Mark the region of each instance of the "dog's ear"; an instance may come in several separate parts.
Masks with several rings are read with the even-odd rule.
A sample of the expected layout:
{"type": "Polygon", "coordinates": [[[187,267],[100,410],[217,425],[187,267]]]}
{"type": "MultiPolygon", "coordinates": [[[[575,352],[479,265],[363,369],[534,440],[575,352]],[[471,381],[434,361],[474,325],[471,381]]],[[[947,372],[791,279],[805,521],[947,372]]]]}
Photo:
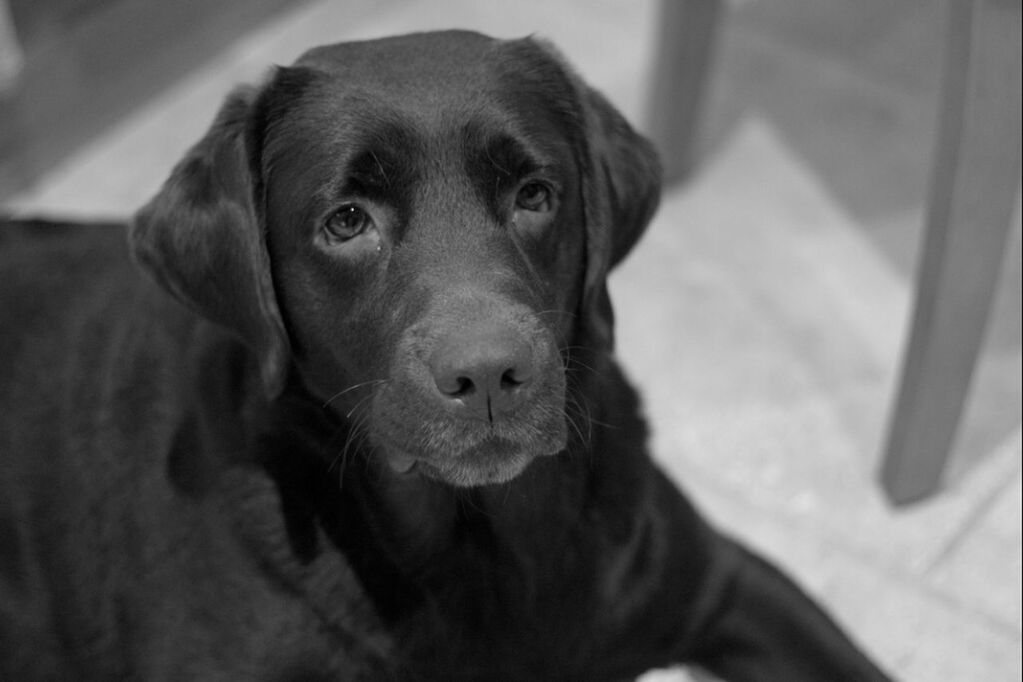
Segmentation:
{"type": "Polygon", "coordinates": [[[652,218],[659,204],[662,173],[658,157],[651,143],[635,131],[618,111],[598,92],[578,82],[588,155],[583,187],[586,219],[587,257],[582,313],[593,341],[613,349],[613,312],[606,284],[607,275],[627,254],[637,242],[652,218]]]}
{"type": "Polygon", "coordinates": [[[621,114],[597,91],[587,88],[583,100],[592,167],[592,197],[586,197],[587,202],[597,204],[592,206],[597,232],[594,246],[607,256],[607,269],[615,267],[635,245],[658,207],[661,187],[661,166],[653,146],[647,139],[635,132],[621,114]]]}
{"type": "Polygon", "coordinates": [[[607,275],[630,251],[644,231],[659,203],[661,180],[660,163],[651,143],[634,131],[621,114],[599,93],[585,84],[553,46],[541,40],[529,39],[513,42],[508,48],[515,51],[521,78],[546,94],[543,101],[573,129],[582,179],[582,190],[586,227],[586,259],[580,315],[588,345],[609,350],[613,348],[613,315],[606,285],[607,275]]]}
{"type": "Polygon", "coordinates": [[[205,136],[180,161],[155,197],[137,213],[129,233],[133,257],[161,286],[199,314],[234,331],[257,353],[264,389],[273,398],[284,388],[291,351],[275,296],[261,212],[257,205],[257,180],[251,168],[256,134],[251,132],[252,112],[257,95],[254,89],[240,89],[229,96],[205,136]]]}

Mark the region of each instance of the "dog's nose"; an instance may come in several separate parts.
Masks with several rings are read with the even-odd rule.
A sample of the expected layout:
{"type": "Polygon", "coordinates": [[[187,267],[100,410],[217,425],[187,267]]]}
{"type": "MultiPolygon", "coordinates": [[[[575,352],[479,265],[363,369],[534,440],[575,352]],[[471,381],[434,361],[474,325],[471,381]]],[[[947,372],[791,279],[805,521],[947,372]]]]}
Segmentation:
{"type": "Polygon", "coordinates": [[[478,418],[492,421],[498,416],[511,411],[519,404],[534,376],[533,349],[518,332],[499,326],[450,336],[440,342],[431,355],[428,364],[436,386],[443,398],[478,418]]]}

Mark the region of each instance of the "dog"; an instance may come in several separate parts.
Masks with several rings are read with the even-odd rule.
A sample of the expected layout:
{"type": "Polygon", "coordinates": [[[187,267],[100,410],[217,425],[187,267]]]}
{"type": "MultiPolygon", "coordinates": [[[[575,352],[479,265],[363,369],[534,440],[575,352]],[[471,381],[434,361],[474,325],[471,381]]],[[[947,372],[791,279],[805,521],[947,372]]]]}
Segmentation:
{"type": "Polygon", "coordinates": [[[506,41],[456,30],[318,47],[255,86],[230,93],[210,128],[128,226],[12,221],[0,235],[3,281],[0,345],[0,544],[0,678],[12,680],[622,680],[658,667],[689,663],[730,681],[886,680],[819,607],[778,570],[711,527],[649,459],[639,400],[615,363],[607,274],[631,250],[657,207],[661,179],[655,152],[602,96],[584,84],[550,45],[535,39],[506,41]]]}

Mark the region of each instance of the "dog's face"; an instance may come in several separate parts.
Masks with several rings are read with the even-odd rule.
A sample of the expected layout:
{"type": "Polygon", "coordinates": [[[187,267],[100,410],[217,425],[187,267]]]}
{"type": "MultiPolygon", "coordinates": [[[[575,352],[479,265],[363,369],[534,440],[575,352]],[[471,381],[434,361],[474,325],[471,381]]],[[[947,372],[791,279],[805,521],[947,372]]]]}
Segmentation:
{"type": "Polygon", "coordinates": [[[537,457],[560,452],[567,442],[566,372],[576,345],[610,344],[604,276],[637,238],[657,201],[657,166],[647,145],[598,97],[576,81],[550,50],[532,41],[501,42],[469,33],[440,33],[322,47],[308,53],[293,67],[279,70],[262,90],[229,100],[210,134],[175,171],[164,190],[140,215],[133,233],[136,253],[167,287],[206,315],[237,330],[262,356],[264,377],[273,393],[287,371],[296,371],[308,391],[346,421],[395,472],[428,475],[459,486],[507,481],[537,457]],[[208,267],[230,261],[213,287],[195,281],[206,269],[179,261],[185,239],[214,250],[208,267]]]}

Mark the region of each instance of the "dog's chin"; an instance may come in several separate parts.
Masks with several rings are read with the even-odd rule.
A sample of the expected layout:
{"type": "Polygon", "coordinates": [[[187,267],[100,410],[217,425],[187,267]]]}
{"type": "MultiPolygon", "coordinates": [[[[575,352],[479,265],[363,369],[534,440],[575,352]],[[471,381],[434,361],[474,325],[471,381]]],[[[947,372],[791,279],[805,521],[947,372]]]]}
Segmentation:
{"type": "Polygon", "coordinates": [[[383,453],[390,469],[398,475],[409,476],[418,475],[457,487],[472,487],[505,483],[517,477],[538,457],[555,453],[532,451],[505,441],[494,441],[482,444],[456,456],[447,457],[415,455],[399,448],[383,447],[383,453]]]}

